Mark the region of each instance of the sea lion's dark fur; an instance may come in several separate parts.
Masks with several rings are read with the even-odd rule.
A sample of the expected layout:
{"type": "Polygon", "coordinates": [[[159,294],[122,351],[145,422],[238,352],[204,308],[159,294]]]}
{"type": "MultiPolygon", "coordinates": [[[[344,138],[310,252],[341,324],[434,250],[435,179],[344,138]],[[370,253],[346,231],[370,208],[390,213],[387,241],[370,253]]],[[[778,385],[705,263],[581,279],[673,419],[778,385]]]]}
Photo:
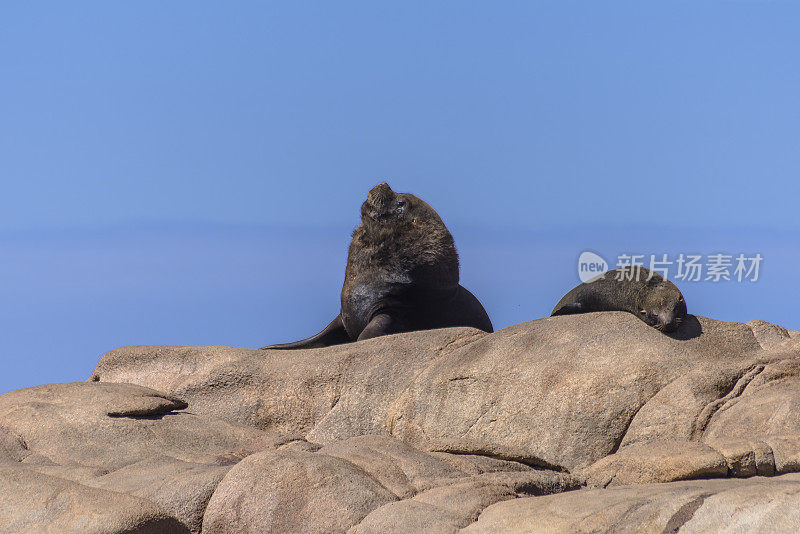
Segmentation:
{"type": "Polygon", "coordinates": [[[554,308],[551,316],[600,311],[626,311],[632,313],[648,324],[664,332],[673,332],[678,328],[686,316],[687,312],[686,304],[682,294],[675,284],[665,279],[659,274],[642,267],[625,267],[609,271],[598,277],[574,288],[565,295],[554,308]],[[617,279],[621,273],[623,278],[617,279]]]}
{"type": "Polygon", "coordinates": [[[479,300],[459,284],[459,261],[452,236],[435,210],[425,202],[414,195],[394,192],[385,182],[371,189],[361,208],[361,224],[354,230],[349,248],[339,315],[320,333],[300,341],[263,347],[267,349],[293,349],[322,347],[394,333],[457,326],[470,326],[489,332],[494,331],[490,320],[479,300]]]}

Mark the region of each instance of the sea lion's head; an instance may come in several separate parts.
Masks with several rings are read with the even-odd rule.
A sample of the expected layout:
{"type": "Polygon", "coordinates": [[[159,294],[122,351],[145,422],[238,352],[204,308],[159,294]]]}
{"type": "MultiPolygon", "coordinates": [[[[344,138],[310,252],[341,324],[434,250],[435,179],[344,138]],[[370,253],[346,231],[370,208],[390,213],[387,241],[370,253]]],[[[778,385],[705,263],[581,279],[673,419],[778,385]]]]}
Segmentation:
{"type": "Polygon", "coordinates": [[[434,209],[419,197],[409,193],[396,193],[386,182],[382,182],[371,189],[361,207],[361,214],[362,224],[372,226],[381,226],[400,227],[415,223],[428,225],[429,230],[436,228],[447,232],[444,224],[434,209]]]}
{"type": "MultiPolygon", "coordinates": [[[[372,188],[361,208],[361,223],[353,232],[352,250],[369,250],[370,260],[376,265],[400,266],[409,272],[403,275],[411,277],[420,285],[434,285],[440,288],[458,285],[458,257],[452,236],[437,212],[426,202],[413,194],[396,192],[384,181],[372,188]]],[[[393,273],[394,277],[400,278],[399,273],[393,273]]]]}
{"type": "Polygon", "coordinates": [[[386,182],[382,182],[371,189],[368,194],[366,201],[362,204],[361,211],[362,221],[367,222],[387,223],[395,224],[407,220],[411,211],[418,208],[417,203],[419,199],[413,195],[394,192],[386,182]]]}
{"type": "Polygon", "coordinates": [[[654,276],[645,293],[638,311],[642,319],[648,324],[663,332],[675,332],[687,315],[687,307],[682,294],[675,284],[658,276],[658,280],[654,276]]]}

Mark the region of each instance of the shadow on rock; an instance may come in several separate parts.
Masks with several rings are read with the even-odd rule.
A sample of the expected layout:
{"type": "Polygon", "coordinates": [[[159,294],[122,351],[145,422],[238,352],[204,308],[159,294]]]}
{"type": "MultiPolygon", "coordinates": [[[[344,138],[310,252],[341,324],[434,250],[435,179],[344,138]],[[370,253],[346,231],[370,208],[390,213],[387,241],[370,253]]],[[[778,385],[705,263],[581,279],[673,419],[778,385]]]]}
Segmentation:
{"type": "Polygon", "coordinates": [[[683,341],[699,337],[703,332],[702,326],[698,319],[693,315],[687,315],[678,330],[672,333],[667,333],[666,335],[673,339],[683,341]]]}

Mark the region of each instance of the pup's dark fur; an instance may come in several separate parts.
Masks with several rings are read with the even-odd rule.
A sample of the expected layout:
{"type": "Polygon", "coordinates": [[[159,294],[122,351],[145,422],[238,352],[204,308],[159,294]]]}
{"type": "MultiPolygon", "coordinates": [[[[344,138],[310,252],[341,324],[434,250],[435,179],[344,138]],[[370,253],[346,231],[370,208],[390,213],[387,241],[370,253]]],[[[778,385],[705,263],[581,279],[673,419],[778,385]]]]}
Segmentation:
{"type": "Polygon", "coordinates": [[[394,333],[455,326],[470,326],[489,332],[494,329],[481,303],[459,283],[459,261],[452,236],[434,209],[416,196],[405,193],[396,193],[384,182],[371,189],[361,208],[361,224],[353,231],[341,297],[341,313],[321,332],[309,338],[296,342],[269,346],[264,349],[294,349],[322,347],[394,333]]]}
{"type": "Polygon", "coordinates": [[[679,327],[687,314],[686,302],[677,286],[660,275],[645,268],[637,266],[612,270],[595,279],[579,285],[567,293],[554,308],[551,316],[600,311],[624,311],[632,313],[648,324],[664,332],[673,332],[679,327]],[[618,280],[619,275],[623,275],[623,279],[618,280]]]}

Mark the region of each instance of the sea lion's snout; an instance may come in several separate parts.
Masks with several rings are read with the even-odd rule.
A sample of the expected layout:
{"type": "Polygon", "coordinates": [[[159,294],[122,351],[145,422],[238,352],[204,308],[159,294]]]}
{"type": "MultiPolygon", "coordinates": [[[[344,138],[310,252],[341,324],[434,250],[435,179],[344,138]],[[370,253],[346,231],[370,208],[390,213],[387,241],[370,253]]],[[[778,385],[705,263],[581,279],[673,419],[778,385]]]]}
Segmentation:
{"type": "Polygon", "coordinates": [[[389,219],[396,211],[397,195],[386,182],[382,182],[371,189],[368,194],[367,198],[362,207],[362,215],[378,221],[384,221],[389,219]]]}
{"type": "Polygon", "coordinates": [[[658,329],[664,332],[675,332],[680,326],[686,313],[686,308],[684,303],[681,301],[670,307],[663,308],[654,312],[652,315],[652,324],[658,329]]]}
{"type": "Polygon", "coordinates": [[[378,207],[393,199],[395,195],[394,191],[391,188],[386,182],[382,182],[371,189],[367,196],[366,202],[374,207],[378,207]]]}
{"type": "Polygon", "coordinates": [[[684,319],[687,314],[687,307],[684,299],[682,295],[680,295],[677,301],[672,304],[668,311],[662,314],[663,327],[663,331],[668,332],[674,332],[679,328],[684,319]]]}
{"type": "Polygon", "coordinates": [[[674,332],[680,324],[680,320],[673,315],[675,314],[664,314],[659,316],[658,321],[658,328],[665,332],[674,332]]]}

